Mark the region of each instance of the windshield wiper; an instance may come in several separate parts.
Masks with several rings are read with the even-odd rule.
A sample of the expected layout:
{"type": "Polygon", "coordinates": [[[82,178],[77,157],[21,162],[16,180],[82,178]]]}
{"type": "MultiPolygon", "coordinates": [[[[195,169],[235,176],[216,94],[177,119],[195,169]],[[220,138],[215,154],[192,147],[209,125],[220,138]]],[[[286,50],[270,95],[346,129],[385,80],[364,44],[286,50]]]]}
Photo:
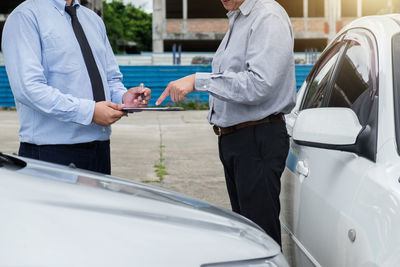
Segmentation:
{"type": "Polygon", "coordinates": [[[27,165],[26,162],[23,161],[17,158],[7,155],[4,154],[0,152],[0,168],[4,168],[12,170],[18,170],[23,168],[27,165]]]}

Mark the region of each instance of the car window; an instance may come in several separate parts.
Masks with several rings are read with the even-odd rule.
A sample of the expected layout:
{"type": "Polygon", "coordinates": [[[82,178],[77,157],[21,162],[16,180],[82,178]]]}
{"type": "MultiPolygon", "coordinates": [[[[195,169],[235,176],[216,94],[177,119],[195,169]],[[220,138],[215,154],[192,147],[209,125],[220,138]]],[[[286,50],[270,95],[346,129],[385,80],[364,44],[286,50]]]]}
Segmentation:
{"type": "Polygon", "coordinates": [[[357,32],[349,32],[345,38],[349,43],[344,54],[338,63],[338,69],[333,80],[332,90],[329,97],[328,107],[347,107],[352,109],[357,115],[361,124],[366,125],[369,117],[373,102],[377,93],[376,58],[375,48],[369,34],[357,32]]]}
{"type": "Polygon", "coordinates": [[[345,45],[345,42],[338,42],[331,48],[324,53],[318,61],[313,69],[311,73],[311,78],[308,82],[308,86],[306,94],[302,104],[302,109],[315,108],[320,107],[324,101],[328,88],[330,78],[339,55],[345,45]]]}
{"type": "Polygon", "coordinates": [[[393,84],[394,104],[394,109],[395,123],[396,135],[397,151],[400,156],[400,33],[399,33],[395,35],[394,34],[392,41],[392,51],[393,71],[392,69],[393,75],[393,84]]]}

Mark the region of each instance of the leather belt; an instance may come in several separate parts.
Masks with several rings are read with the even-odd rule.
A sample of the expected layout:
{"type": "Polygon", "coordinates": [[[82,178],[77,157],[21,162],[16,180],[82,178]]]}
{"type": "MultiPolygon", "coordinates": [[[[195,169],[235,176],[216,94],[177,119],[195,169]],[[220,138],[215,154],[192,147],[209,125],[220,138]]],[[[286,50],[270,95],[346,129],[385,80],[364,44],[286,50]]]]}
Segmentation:
{"type": "Polygon", "coordinates": [[[214,133],[218,136],[219,136],[231,133],[235,131],[246,127],[249,126],[265,123],[281,121],[284,121],[284,116],[281,112],[277,114],[272,114],[265,118],[260,120],[244,122],[239,124],[227,127],[221,127],[214,125],[213,127],[214,133]]]}

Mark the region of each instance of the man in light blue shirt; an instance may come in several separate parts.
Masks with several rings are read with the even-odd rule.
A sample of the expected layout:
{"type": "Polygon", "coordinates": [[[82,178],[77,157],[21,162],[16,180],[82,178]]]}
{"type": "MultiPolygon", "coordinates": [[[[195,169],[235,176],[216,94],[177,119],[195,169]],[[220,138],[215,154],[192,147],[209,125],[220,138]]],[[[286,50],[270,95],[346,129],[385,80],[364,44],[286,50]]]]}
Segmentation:
{"type": "Polygon", "coordinates": [[[122,83],[122,78],[107,37],[104,24],[100,17],[88,8],[81,6],[77,0],[27,0],[17,7],[9,16],[3,30],[2,48],[7,72],[14,96],[21,125],[19,132],[21,144],[19,155],[67,165],[73,163],[78,167],[106,173],[110,173],[110,164],[109,139],[111,132],[110,125],[126,114],[121,108],[126,107],[142,107],[146,105],[151,93],[150,89],[137,87],[127,90],[122,83]],[[85,51],[72,23],[71,16],[66,11],[66,6],[72,6],[83,33],[87,46],[85,51]],[[101,100],[94,101],[93,93],[97,90],[104,96],[101,100]],[[88,65],[87,51],[91,55],[92,65],[88,65]],[[141,93],[145,94],[146,101],[142,101],[141,93]],[[98,76],[92,76],[93,68],[98,76]]]}

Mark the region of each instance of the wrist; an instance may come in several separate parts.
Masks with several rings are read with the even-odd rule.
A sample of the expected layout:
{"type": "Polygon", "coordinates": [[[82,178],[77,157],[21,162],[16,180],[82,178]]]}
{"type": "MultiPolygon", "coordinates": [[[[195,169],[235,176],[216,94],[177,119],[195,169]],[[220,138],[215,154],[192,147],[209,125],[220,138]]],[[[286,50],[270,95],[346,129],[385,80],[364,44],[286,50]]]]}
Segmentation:
{"type": "Polygon", "coordinates": [[[126,100],[125,102],[125,97],[127,93],[126,91],[122,96],[121,99],[121,104],[125,104],[126,100]]]}
{"type": "Polygon", "coordinates": [[[193,86],[192,90],[193,92],[196,91],[195,84],[196,78],[196,74],[193,74],[191,75],[192,79],[192,88],[193,86]]]}

